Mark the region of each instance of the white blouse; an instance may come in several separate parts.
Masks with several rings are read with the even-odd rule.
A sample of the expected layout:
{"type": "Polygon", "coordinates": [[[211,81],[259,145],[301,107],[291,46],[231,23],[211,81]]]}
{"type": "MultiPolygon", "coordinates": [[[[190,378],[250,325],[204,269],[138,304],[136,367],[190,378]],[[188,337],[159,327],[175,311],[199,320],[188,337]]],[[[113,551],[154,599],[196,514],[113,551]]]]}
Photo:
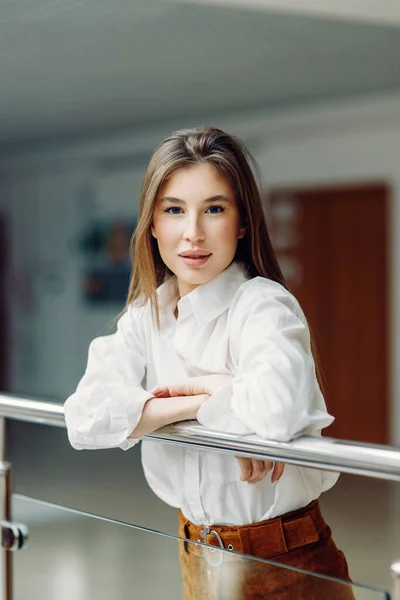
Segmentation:
{"type": "MultiPolygon", "coordinates": [[[[128,437],[140,419],[144,404],[153,395],[146,390],[165,383],[182,382],[187,378],[213,374],[231,374],[231,382],[215,393],[202,405],[197,416],[199,422],[208,428],[241,435],[256,434],[270,440],[287,441],[299,435],[320,435],[321,429],[332,423],[317,382],[307,323],[296,299],[279,284],[261,277],[249,279],[235,262],[224,271],[178,301],[174,277],[157,288],[162,318],[160,330],[154,323],[149,305],[132,304],[119,321],[116,333],[95,339],[90,346],[86,371],[76,390],[65,403],[65,416],[70,443],[76,450],[118,447],[127,450],[139,441],[128,437]],[[178,302],[178,319],[173,315],[178,302]]],[[[303,507],[335,484],[339,474],[287,465],[280,480],[273,486],[269,475],[254,485],[240,481],[240,468],[234,456],[172,445],[146,439],[142,443],[142,461],[146,478],[153,491],[169,505],[181,508],[186,518],[197,524],[241,525],[267,519],[303,507]]]]}

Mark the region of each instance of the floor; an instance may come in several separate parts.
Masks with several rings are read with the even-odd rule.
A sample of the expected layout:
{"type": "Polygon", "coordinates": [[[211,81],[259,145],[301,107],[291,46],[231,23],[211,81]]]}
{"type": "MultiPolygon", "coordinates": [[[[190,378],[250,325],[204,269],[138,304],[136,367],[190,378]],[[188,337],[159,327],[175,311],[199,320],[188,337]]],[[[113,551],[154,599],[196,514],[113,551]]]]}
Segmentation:
{"type": "MultiPolygon", "coordinates": [[[[30,530],[30,541],[26,549],[14,554],[14,576],[15,600],[88,600],[139,598],[170,600],[182,597],[176,539],[149,531],[81,515],[16,495],[13,501],[13,519],[26,523],[30,530]]],[[[337,544],[345,551],[354,581],[384,589],[391,590],[390,563],[400,556],[400,485],[359,477],[343,475],[335,487],[324,495],[321,501],[325,517],[332,527],[337,544]]],[[[157,523],[160,530],[167,531],[171,528],[171,511],[160,503],[157,523]],[[161,524],[165,518],[165,527],[161,524]]],[[[355,595],[358,600],[372,600],[384,598],[385,594],[356,588],[355,595]]],[[[154,517],[154,506],[148,505],[149,519],[154,517]]],[[[143,504],[141,510],[145,513],[147,507],[143,504]]]]}

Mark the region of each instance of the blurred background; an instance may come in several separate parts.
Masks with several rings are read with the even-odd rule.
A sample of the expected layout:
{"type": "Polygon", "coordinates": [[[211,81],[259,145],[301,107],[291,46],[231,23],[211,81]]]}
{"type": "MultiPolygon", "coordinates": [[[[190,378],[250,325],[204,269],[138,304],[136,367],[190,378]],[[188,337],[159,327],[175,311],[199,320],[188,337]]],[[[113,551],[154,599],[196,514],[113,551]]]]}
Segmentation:
{"type": "MultiPolygon", "coordinates": [[[[265,187],[263,195],[272,240],[288,283],[303,306],[315,334],[323,372],[328,406],[337,421],[325,432],[328,436],[382,444],[400,445],[400,277],[398,271],[400,247],[400,5],[395,1],[259,0],[84,0],[0,0],[0,390],[62,402],[74,389],[85,368],[88,343],[93,337],[113,331],[115,318],[124,306],[129,275],[128,241],[137,219],[140,186],[151,153],[171,130],[211,124],[241,137],[260,164],[265,187]]],[[[15,484],[17,492],[175,533],[176,515],[149,492],[141,472],[139,449],[80,454],[69,449],[64,430],[12,422],[7,427],[7,452],[16,469],[15,484]]],[[[326,510],[337,525],[340,540],[359,578],[377,578],[379,585],[388,585],[387,561],[400,547],[399,493],[395,486],[346,476],[326,498],[326,510]],[[377,514],[376,535],[363,538],[363,531],[377,514]],[[377,564],[376,547],[386,548],[377,564]]],[[[46,597],[90,598],[88,588],[66,589],[63,582],[76,575],[78,540],[70,555],[69,570],[46,597]]],[[[22,517],[42,526],[50,512],[21,503],[22,517]]],[[[32,590],[28,573],[32,558],[23,567],[27,587],[32,590]]]]}

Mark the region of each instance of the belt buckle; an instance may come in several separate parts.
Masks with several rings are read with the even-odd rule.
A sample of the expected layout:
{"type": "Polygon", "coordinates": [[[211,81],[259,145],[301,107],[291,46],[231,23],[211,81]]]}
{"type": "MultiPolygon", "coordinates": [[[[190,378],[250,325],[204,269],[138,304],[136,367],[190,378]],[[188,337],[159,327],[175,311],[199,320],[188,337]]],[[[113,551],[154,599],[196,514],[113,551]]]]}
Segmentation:
{"type": "Polygon", "coordinates": [[[222,540],[219,534],[208,526],[204,526],[200,532],[200,537],[202,538],[202,542],[208,546],[202,546],[202,553],[204,558],[208,565],[215,567],[220,565],[222,563],[223,555],[224,545],[222,540]],[[210,547],[207,541],[207,535],[213,535],[216,537],[220,547],[220,550],[216,547],[210,547]]]}

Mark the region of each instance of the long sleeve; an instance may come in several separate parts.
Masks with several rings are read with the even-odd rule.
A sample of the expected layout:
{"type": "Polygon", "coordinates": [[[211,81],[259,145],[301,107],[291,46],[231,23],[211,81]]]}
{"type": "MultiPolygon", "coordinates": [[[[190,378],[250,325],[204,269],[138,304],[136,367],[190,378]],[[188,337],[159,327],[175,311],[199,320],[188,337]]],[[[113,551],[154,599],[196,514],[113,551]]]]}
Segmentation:
{"type": "Polygon", "coordinates": [[[227,324],[232,330],[232,346],[237,356],[238,370],[231,382],[211,396],[202,406],[197,416],[200,423],[209,428],[236,434],[256,434],[264,438],[279,441],[287,441],[303,434],[319,434],[321,429],[332,423],[333,419],[327,412],[316,378],[314,361],[310,348],[310,338],[308,326],[295,299],[283,287],[265,290],[258,285],[240,298],[237,306],[233,309],[231,322],[227,324]]]}
{"type": "Polygon", "coordinates": [[[141,387],[146,368],[142,325],[138,308],[130,307],[119,320],[117,330],[114,334],[97,338],[90,345],[86,371],[77,388],[76,392],[69,397],[65,403],[65,417],[69,439],[72,446],[77,449],[93,449],[119,447],[125,450],[137,443],[138,439],[127,439],[140,420],[144,404],[152,395],[141,387]]]}

